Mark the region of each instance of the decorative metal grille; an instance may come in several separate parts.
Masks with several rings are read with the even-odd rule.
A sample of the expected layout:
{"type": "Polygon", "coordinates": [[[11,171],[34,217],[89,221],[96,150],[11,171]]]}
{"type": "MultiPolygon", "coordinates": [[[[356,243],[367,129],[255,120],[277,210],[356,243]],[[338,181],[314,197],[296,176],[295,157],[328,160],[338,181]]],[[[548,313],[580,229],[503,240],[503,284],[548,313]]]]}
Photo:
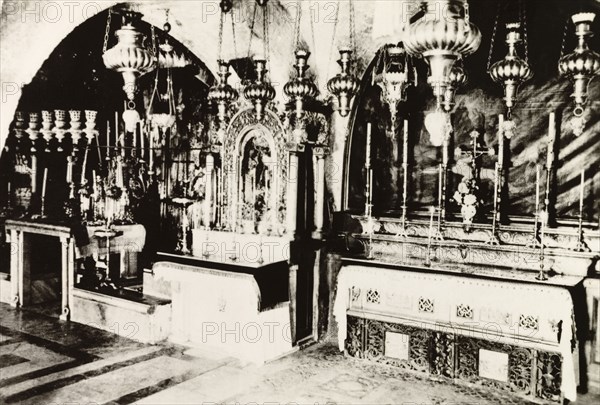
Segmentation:
{"type": "Polygon", "coordinates": [[[519,327],[524,329],[537,331],[539,328],[538,318],[533,316],[527,315],[520,315],[519,320],[519,327]]]}
{"type": "MultiPolygon", "coordinates": [[[[545,352],[509,344],[498,343],[466,336],[428,330],[396,323],[385,322],[348,316],[348,329],[346,348],[349,355],[397,367],[409,371],[416,371],[454,379],[456,381],[463,381],[480,387],[496,389],[503,392],[509,392],[522,396],[560,402],[561,398],[560,388],[561,384],[562,357],[557,353],[545,352]],[[479,373],[479,357],[480,349],[508,354],[508,373],[506,382],[483,377],[479,373]],[[400,333],[409,336],[408,359],[385,357],[385,338],[386,332],[400,333]]],[[[419,306],[433,310],[433,303],[428,300],[419,299],[419,306]]]]}
{"type": "Polygon", "coordinates": [[[459,318],[473,319],[474,315],[471,306],[464,304],[459,304],[456,308],[456,316],[459,318]]]}
{"type": "Polygon", "coordinates": [[[418,303],[418,308],[419,312],[432,313],[434,312],[434,304],[433,300],[428,298],[420,297],[418,303]]]}
{"type": "Polygon", "coordinates": [[[374,289],[369,289],[367,293],[367,297],[366,299],[368,303],[379,304],[380,304],[380,294],[378,290],[374,289]]]}

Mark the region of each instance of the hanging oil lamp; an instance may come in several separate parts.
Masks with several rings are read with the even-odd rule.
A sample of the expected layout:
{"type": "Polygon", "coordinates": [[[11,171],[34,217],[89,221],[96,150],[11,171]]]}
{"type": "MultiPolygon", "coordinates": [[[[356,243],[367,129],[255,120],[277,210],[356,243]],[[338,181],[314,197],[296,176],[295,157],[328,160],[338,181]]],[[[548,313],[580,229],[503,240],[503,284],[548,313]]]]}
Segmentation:
{"type": "Polygon", "coordinates": [[[257,119],[262,120],[266,106],[270,102],[275,98],[276,93],[274,88],[266,77],[268,71],[267,66],[267,60],[269,51],[268,46],[269,42],[268,17],[268,0],[257,0],[257,4],[263,9],[263,18],[264,52],[265,58],[255,57],[254,62],[256,76],[256,80],[247,85],[244,90],[244,95],[246,99],[252,103],[255,109],[257,119]]]}
{"type": "MultiPolygon", "coordinates": [[[[217,105],[217,116],[223,127],[227,118],[229,105],[239,98],[238,92],[232,86],[228,84],[228,79],[231,74],[229,73],[230,64],[223,59],[222,54],[222,47],[224,31],[224,23],[226,14],[232,10],[233,4],[231,0],[223,0],[220,4],[221,10],[219,30],[219,34],[218,53],[219,57],[217,74],[218,78],[217,84],[211,87],[208,94],[208,99],[217,105]]],[[[232,17],[232,24],[234,23],[232,17]]]]}
{"type": "Polygon", "coordinates": [[[357,94],[359,86],[359,82],[351,73],[352,57],[351,59],[352,50],[348,49],[340,49],[340,59],[338,60],[341,70],[336,76],[329,80],[327,86],[330,93],[336,97],[338,105],[338,109],[340,116],[347,117],[350,111],[352,99],[357,94]]]}
{"type": "Polygon", "coordinates": [[[244,90],[244,97],[251,102],[255,109],[257,120],[261,120],[263,116],[266,105],[275,98],[275,90],[269,81],[266,80],[266,60],[257,58],[254,61],[256,76],[256,80],[248,85],[244,90]]]}
{"type": "Polygon", "coordinates": [[[589,48],[588,39],[592,37],[591,25],[595,18],[595,13],[579,13],[572,16],[572,20],[575,26],[575,34],[577,37],[577,45],[572,53],[562,56],[559,61],[559,71],[562,76],[567,78],[573,82],[573,92],[571,96],[576,104],[573,112],[574,116],[571,122],[575,135],[578,136],[582,134],[585,126],[585,119],[583,118],[584,108],[588,98],[588,88],[590,81],[600,73],[600,55],[589,48]]]}
{"type": "Polygon", "coordinates": [[[221,122],[225,122],[227,118],[227,111],[230,104],[238,98],[238,93],[232,86],[228,84],[228,77],[230,76],[229,69],[229,63],[223,60],[218,60],[218,83],[210,88],[208,95],[208,99],[217,105],[217,116],[221,122]]]}
{"type": "MultiPolygon", "coordinates": [[[[143,39],[144,35],[137,29],[135,25],[140,19],[143,14],[128,10],[123,14],[123,26],[114,34],[118,37],[118,42],[113,48],[106,50],[107,45],[108,35],[105,38],[103,60],[106,67],[122,74],[124,80],[124,84],[123,88],[129,101],[133,102],[136,90],[137,77],[153,70],[156,64],[156,56],[143,47],[143,39]]],[[[107,22],[107,35],[109,29],[111,12],[109,9],[109,19],[107,22]]]]}
{"type": "Polygon", "coordinates": [[[339,50],[340,58],[337,62],[342,71],[328,81],[327,86],[330,93],[334,96],[337,101],[338,113],[343,117],[347,117],[350,111],[353,98],[357,94],[359,87],[359,81],[352,73],[352,56],[356,48],[355,39],[354,14],[354,7],[353,0],[348,0],[349,30],[349,39],[350,45],[348,48],[344,47],[339,50]]]}
{"type": "Polygon", "coordinates": [[[444,111],[450,112],[454,107],[456,103],[455,99],[457,89],[465,85],[467,81],[467,74],[463,66],[462,62],[462,58],[459,58],[452,68],[450,72],[448,85],[445,91],[443,101],[444,111]]]}
{"type": "Polygon", "coordinates": [[[306,101],[315,97],[317,93],[317,88],[313,81],[306,77],[306,72],[309,67],[307,63],[310,53],[305,50],[298,49],[296,52],[296,63],[294,64],[297,74],[296,78],[289,81],[284,87],[284,93],[295,103],[295,114],[297,119],[301,118],[304,114],[305,104],[306,101]]]}
{"type": "Polygon", "coordinates": [[[495,63],[488,69],[488,73],[494,81],[503,85],[504,89],[504,99],[507,110],[507,116],[510,120],[511,112],[517,100],[519,86],[531,78],[533,73],[528,63],[527,59],[523,59],[517,54],[516,45],[522,42],[519,30],[521,25],[520,23],[509,23],[505,25],[507,29],[506,42],[508,46],[508,53],[503,59],[495,63]]]}
{"type": "Polygon", "coordinates": [[[406,35],[404,44],[407,51],[412,56],[425,58],[429,65],[430,71],[428,82],[433,89],[438,107],[442,104],[446,88],[450,82],[450,75],[452,67],[457,59],[471,54],[479,48],[481,41],[481,32],[470,20],[468,4],[467,0],[427,0],[422,2],[424,16],[409,26],[406,35]],[[439,12],[444,9],[444,13],[439,12]]]}
{"type": "Polygon", "coordinates": [[[380,73],[374,73],[373,82],[379,86],[382,90],[382,98],[388,105],[393,125],[396,121],[398,108],[400,102],[406,101],[406,91],[409,86],[416,82],[416,70],[411,65],[410,58],[406,52],[403,43],[393,45],[389,44],[382,48],[380,56],[382,67],[380,73]]]}
{"type": "Polygon", "coordinates": [[[450,136],[451,131],[450,118],[447,112],[442,110],[442,106],[447,89],[450,85],[452,68],[457,60],[473,53],[479,48],[481,41],[481,33],[477,26],[470,22],[469,3],[465,0],[426,0],[422,2],[423,17],[410,25],[407,30],[404,44],[407,51],[412,57],[423,57],[428,63],[430,70],[429,76],[427,81],[432,88],[436,101],[436,110],[428,114],[425,119],[425,125],[431,137],[432,145],[441,146],[446,138],[450,136]],[[444,13],[439,12],[444,9],[444,13]]]}

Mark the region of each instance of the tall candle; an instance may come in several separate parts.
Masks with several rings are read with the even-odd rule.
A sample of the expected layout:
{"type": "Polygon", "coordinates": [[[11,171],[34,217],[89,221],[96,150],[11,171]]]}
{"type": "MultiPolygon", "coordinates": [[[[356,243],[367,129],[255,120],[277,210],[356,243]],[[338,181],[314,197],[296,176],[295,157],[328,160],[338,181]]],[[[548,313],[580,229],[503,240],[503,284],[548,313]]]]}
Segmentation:
{"type": "Polygon", "coordinates": [[[431,206],[433,207],[430,207],[430,220],[428,237],[429,239],[429,243],[431,243],[431,241],[433,230],[434,217],[435,211],[435,207],[431,206]]]}
{"type": "Polygon", "coordinates": [[[93,192],[96,197],[98,197],[99,193],[98,186],[96,179],[96,171],[94,168],[92,171],[93,178],[92,181],[93,188],[93,192]]]}
{"type": "Polygon", "coordinates": [[[145,156],[145,140],[144,128],[140,123],[140,145],[141,149],[140,153],[142,160],[145,156]]]}
{"type": "Polygon", "coordinates": [[[442,198],[443,198],[442,194],[443,174],[443,165],[441,164],[439,164],[439,168],[438,195],[438,206],[441,207],[442,205],[442,198]]]}
{"type": "Polygon", "coordinates": [[[86,170],[88,155],[89,147],[85,149],[84,156],[84,160],[82,166],[81,175],[80,184],[84,184],[86,177],[86,170]]]}
{"type": "Polygon", "coordinates": [[[504,117],[501,113],[499,116],[498,144],[498,160],[497,158],[499,168],[502,169],[504,164],[504,132],[503,128],[504,124],[504,117]]]}
{"type": "Polygon", "coordinates": [[[403,163],[407,164],[408,160],[408,120],[404,120],[403,125],[403,163]]]}
{"type": "Polygon", "coordinates": [[[118,115],[118,111],[115,111],[115,148],[117,148],[120,146],[119,135],[119,126],[118,115]]]}
{"type": "Polygon", "coordinates": [[[67,166],[66,179],[67,183],[71,183],[72,182],[73,170],[73,161],[71,156],[70,155],[67,159],[67,166]]]}
{"type": "Polygon", "coordinates": [[[45,199],[47,183],[48,173],[48,169],[47,166],[44,170],[43,180],[42,187],[42,194],[41,196],[42,200],[45,199]]]}
{"type": "Polygon", "coordinates": [[[154,152],[153,133],[149,133],[149,165],[150,171],[153,171],[153,154],[154,152]]]}
{"type": "Polygon", "coordinates": [[[582,169],[581,172],[580,176],[581,180],[580,187],[580,202],[579,207],[580,215],[582,215],[583,211],[584,202],[584,198],[585,178],[585,169],[582,169]]]}
{"type": "Polygon", "coordinates": [[[108,119],[107,121],[107,127],[106,138],[107,156],[109,155],[110,143],[110,123],[108,119]]]}
{"type": "Polygon", "coordinates": [[[494,201],[493,199],[494,207],[494,216],[496,217],[498,213],[497,214],[498,209],[497,205],[498,199],[498,193],[499,173],[499,168],[500,166],[498,162],[495,164],[494,181],[494,201]]]}
{"type": "Polygon", "coordinates": [[[538,213],[540,204],[540,164],[536,165],[536,194],[535,207],[536,213],[538,213]]]}
{"type": "Polygon", "coordinates": [[[547,168],[549,169],[553,166],[554,162],[554,146],[556,138],[555,114],[555,113],[551,112],[549,118],[548,140],[547,147],[547,168]]]}
{"type": "Polygon", "coordinates": [[[371,150],[370,152],[371,146],[371,135],[372,127],[371,123],[367,123],[367,129],[366,150],[365,168],[370,168],[371,164],[371,150]]]}

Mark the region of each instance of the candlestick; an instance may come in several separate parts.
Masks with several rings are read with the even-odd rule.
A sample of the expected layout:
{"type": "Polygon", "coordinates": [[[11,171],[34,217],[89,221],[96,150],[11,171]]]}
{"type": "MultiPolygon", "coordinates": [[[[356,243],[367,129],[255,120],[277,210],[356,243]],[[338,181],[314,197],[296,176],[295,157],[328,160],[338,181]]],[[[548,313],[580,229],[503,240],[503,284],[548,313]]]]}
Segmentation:
{"type": "Polygon", "coordinates": [[[536,165],[536,195],[535,206],[536,216],[539,215],[540,201],[540,164],[536,165]]]}
{"type": "Polygon", "coordinates": [[[144,132],[145,127],[140,124],[140,148],[141,146],[140,156],[142,160],[144,159],[146,155],[145,146],[145,136],[144,132]]]}
{"type": "Polygon", "coordinates": [[[407,163],[408,161],[408,120],[404,120],[403,125],[403,163],[407,163]]]}
{"type": "Polygon", "coordinates": [[[118,149],[121,145],[120,146],[119,134],[119,128],[118,115],[118,111],[115,111],[115,149],[118,149]]]}
{"type": "Polygon", "coordinates": [[[68,156],[67,159],[66,183],[70,183],[72,182],[73,172],[73,158],[70,156],[68,156]]]}
{"type": "Polygon", "coordinates": [[[555,114],[555,113],[551,112],[549,118],[548,140],[547,149],[547,169],[549,170],[553,166],[554,160],[554,146],[556,138],[555,114]]]}
{"type": "Polygon", "coordinates": [[[580,191],[579,206],[580,216],[582,216],[584,205],[584,198],[585,178],[585,169],[581,169],[580,179],[581,177],[580,186],[580,191]]]}
{"type": "Polygon", "coordinates": [[[372,127],[371,123],[368,123],[367,126],[366,150],[365,168],[366,166],[367,170],[371,165],[371,150],[370,152],[371,146],[371,135],[372,127]]]}
{"type": "Polygon", "coordinates": [[[500,170],[503,168],[504,164],[504,132],[503,128],[504,124],[504,117],[501,113],[499,116],[498,144],[498,159],[497,159],[500,170]]]}
{"type": "Polygon", "coordinates": [[[500,167],[497,161],[495,165],[494,176],[494,189],[493,206],[492,229],[490,238],[487,243],[491,245],[499,245],[500,241],[497,236],[497,232],[496,228],[497,226],[497,222],[499,218],[498,205],[499,178],[499,173],[500,167]]]}
{"type": "Polygon", "coordinates": [[[430,217],[429,226],[428,239],[426,256],[426,260],[425,265],[430,267],[431,263],[430,251],[431,249],[431,244],[433,236],[433,231],[434,215],[436,210],[434,206],[431,206],[429,212],[430,210],[430,217]]]}
{"type": "MultiPolygon", "coordinates": [[[[48,168],[45,168],[44,170],[42,187],[42,191],[41,198],[44,199],[46,194],[47,181],[48,175],[48,168]]],[[[9,185],[10,187],[10,182],[9,185]]]]}
{"type": "Polygon", "coordinates": [[[443,173],[443,168],[442,164],[439,164],[438,167],[439,178],[438,181],[438,208],[441,209],[442,203],[442,193],[443,173]]]}
{"type": "Polygon", "coordinates": [[[542,211],[540,214],[541,218],[540,243],[540,270],[536,278],[537,280],[544,281],[548,279],[545,272],[544,265],[544,250],[545,246],[544,242],[545,234],[545,223],[547,220],[547,216],[548,216],[546,211],[542,211]]]}

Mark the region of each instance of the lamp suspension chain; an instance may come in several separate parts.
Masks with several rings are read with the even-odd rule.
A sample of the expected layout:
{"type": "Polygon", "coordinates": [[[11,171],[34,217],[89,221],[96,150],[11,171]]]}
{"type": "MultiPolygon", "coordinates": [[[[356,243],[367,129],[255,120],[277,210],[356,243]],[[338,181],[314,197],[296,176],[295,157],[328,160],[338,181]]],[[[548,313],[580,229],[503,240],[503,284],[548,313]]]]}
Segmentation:
{"type": "Polygon", "coordinates": [[[294,44],[294,50],[298,50],[300,43],[300,33],[301,29],[300,29],[302,14],[302,8],[301,1],[299,0],[297,2],[297,10],[295,23],[294,44]]]}
{"type": "Polygon", "coordinates": [[[493,49],[499,21],[500,15],[500,2],[498,2],[497,12],[493,28],[490,45],[490,48],[487,62],[486,71],[490,70],[493,53],[493,49]]]}
{"type": "Polygon", "coordinates": [[[251,54],[252,40],[253,38],[255,25],[257,12],[257,4],[255,1],[253,9],[253,16],[251,21],[249,39],[248,50],[247,54],[248,60],[251,56],[251,54]]]}
{"type": "Polygon", "coordinates": [[[470,30],[470,14],[469,3],[467,2],[464,3],[465,17],[465,31],[467,34],[470,30]]]}
{"type": "Polygon", "coordinates": [[[561,45],[559,61],[561,60],[564,55],[564,52],[566,44],[566,40],[569,26],[570,18],[568,17],[565,23],[562,40],[561,45]]]}
{"type": "Polygon", "coordinates": [[[264,55],[266,63],[267,70],[271,69],[270,68],[270,63],[269,52],[270,48],[269,37],[269,26],[268,21],[269,23],[268,8],[268,2],[265,2],[263,9],[263,20],[264,42],[264,55]]]}
{"type": "Polygon", "coordinates": [[[222,54],[223,36],[225,16],[225,11],[222,10],[220,14],[219,28],[218,37],[218,60],[222,60],[223,59],[222,54]]]}
{"type": "Polygon", "coordinates": [[[527,20],[526,3],[523,2],[523,0],[519,0],[520,13],[519,17],[523,31],[523,41],[525,61],[529,65],[528,41],[527,20]]]}
{"type": "MultiPolygon", "coordinates": [[[[312,48],[313,52],[316,52],[316,42],[314,24],[312,8],[312,2],[313,1],[309,0],[309,12],[310,10],[309,17],[311,29],[312,48]]],[[[316,59],[316,54],[315,57],[316,59]]]]}
{"type": "Polygon", "coordinates": [[[339,15],[340,1],[338,0],[336,5],[335,12],[333,28],[332,33],[330,49],[328,62],[327,67],[327,77],[329,76],[332,57],[334,52],[335,42],[337,30],[337,26],[339,18],[339,15]]]}
{"type": "Polygon", "coordinates": [[[353,0],[349,0],[349,25],[350,33],[349,31],[350,41],[350,47],[354,54],[356,55],[356,50],[355,31],[354,10],[354,5],[353,0]]]}
{"type": "Polygon", "coordinates": [[[107,51],[109,38],[111,22],[112,18],[112,8],[111,6],[108,10],[107,22],[106,25],[104,38],[102,51],[103,55],[107,51]]]}
{"type": "Polygon", "coordinates": [[[237,43],[235,25],[235,17],[232,8],[231,15],[231,23],[232,33],[232,37],[234,52],[234,58],[237,57],[237,43]]]}

